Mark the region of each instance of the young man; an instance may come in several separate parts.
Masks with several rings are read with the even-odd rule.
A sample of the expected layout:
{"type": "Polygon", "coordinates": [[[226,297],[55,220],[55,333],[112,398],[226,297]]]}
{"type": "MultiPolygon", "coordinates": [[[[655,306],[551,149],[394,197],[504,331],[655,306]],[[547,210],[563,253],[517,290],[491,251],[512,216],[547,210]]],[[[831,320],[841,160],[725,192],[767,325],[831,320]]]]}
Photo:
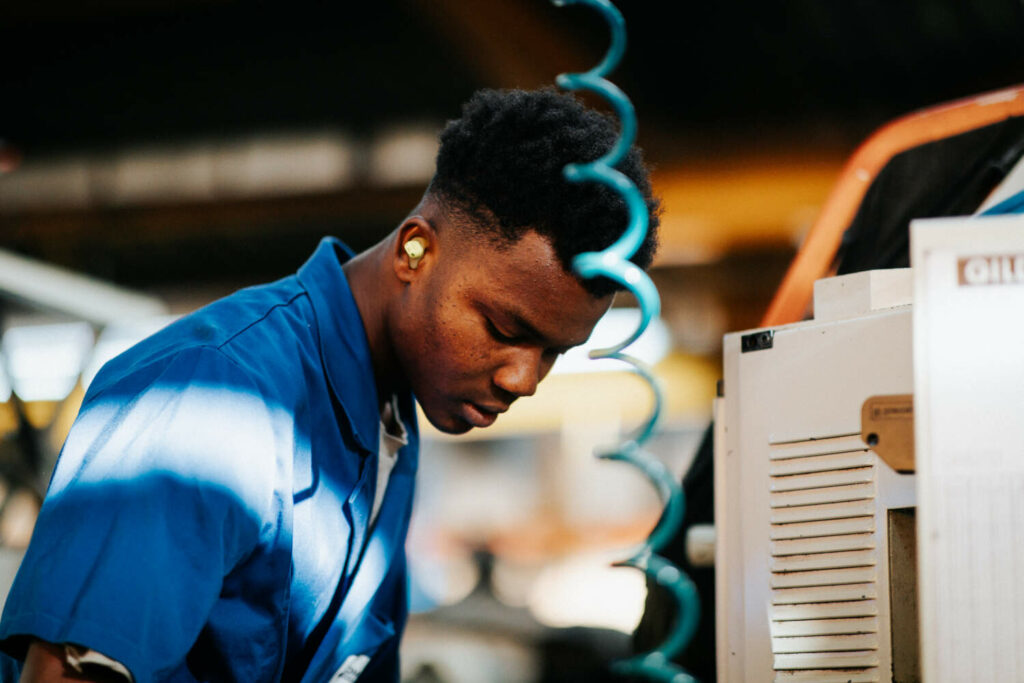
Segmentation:
{"type": "MultiPolygon", "coordinates": [[[[564,164],[592,160],[609,149],[617,134],[616,122],[554,92],[486,91],[476,94],[442,134],[436,174],[420,204],[391,235],[358,257],[336,240],[326,239],[295,276],[239,292],[187,316],[109,363],[92,383],[55,471],[34,535],[0,622],[0,648],[22,660],[21,681],[309,681],[398,680],[397,647],[407,614],[404,544],[410,514],[418,444],[414,397],[433,426],[452,434],[490,425],[519,397],[531,395],[561,352],[584,341],[610,304],[614,287],[609,281],[580,281],[569,271],[572,255],[609,246],[623,230],[627,216],[619,196],[595,184],[571,185],[561,175],[564,164]]],[[[642,190],[650,208],[652,233],[634,260],[645,268],[653,256],[657,208],[639,151],[633,150],[621,168],[642,190]]]]}

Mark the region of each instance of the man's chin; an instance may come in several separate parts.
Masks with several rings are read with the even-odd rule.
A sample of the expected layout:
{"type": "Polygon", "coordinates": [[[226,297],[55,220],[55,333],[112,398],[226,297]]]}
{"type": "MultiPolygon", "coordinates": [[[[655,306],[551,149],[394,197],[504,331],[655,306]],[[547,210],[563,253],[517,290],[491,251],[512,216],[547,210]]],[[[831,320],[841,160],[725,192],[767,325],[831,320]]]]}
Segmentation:
{"type": "Polygon", "coordinates": [[[424,410],[424,414],[433,427],[439,431],[446,434],[457,435],[464,434],[475,427],[465,420],[458,416],[450,413],[442,413],[439,415],[434,415],[430,412],[424,410]]]}

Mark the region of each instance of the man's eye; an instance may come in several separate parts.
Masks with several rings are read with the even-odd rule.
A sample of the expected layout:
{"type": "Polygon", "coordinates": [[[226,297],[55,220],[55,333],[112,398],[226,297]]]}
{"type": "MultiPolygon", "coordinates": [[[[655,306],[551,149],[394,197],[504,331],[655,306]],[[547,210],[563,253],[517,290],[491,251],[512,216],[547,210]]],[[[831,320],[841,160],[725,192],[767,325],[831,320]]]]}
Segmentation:
{"type": "Polygon", "coordinates": [[[495,326],[493,322],[488,319],[486,322],[489,333],[494,339],[502,343],[511,344],[517,343],[520,339],[515,336],[510,336],[503,333],[495,326]]]}

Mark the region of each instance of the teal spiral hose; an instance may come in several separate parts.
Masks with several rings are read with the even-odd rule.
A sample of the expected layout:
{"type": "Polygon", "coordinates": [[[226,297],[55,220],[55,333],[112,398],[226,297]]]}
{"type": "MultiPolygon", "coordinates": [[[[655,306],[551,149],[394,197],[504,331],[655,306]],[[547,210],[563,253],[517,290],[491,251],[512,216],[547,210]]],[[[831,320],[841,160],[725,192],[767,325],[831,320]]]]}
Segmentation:
{"type": "Polygon", "coordinates": [[[672,595],[679,607],[676,622],[664,642],[654,649],[614,663],[615,673],[674,683],[692,683],[696,680],[671,660],[691,642],[699,620],[699,603],[696,589],[691,580],[669,561],[657,554],[675,535],[682,521],[685,503],[680,483],[663,464],[643,449],[643,445],[655,431],[663,406],[663,393],[650,367],[623,351],[640,337],[651,321],[660,314],[660,299],[657,289],[647,274],[629,260],[641,245],[648,231],[648,210],[641,193],[628,177],[614,168],[630,150],[636,136],[637,124],[634,109],[628,97],[606,78],[620,61],[626,46],[625,23],[621,14],[609,0],[552,0],[556,6],[575,4],[586,5],[600,12],[608,22],[611,33],[610,46],[603,60],[588,72],[558,75],[557,84],[567,90],[588,90],[605,97],[617,114],[621,123],[620,135],[615,145],[604,156],[590,163],[566,165],[564,175],[571,182],[595,182],[604,184],[620,194],[626,202],[630,218],[626,230],[616,242],[602,251],[580,253],[573,259],[573,269],[583,278],[605,277],[617,282],[634,295],[639,303],[641,318],[637,329],[618,345],[590,352],[591,358],[612,358],[625,362],[650,385],[655,399],[651,415],[636,431],[614,447],[597,455],[602,458],[627,462],[639,468],[652,482],[665,502],[665,509],[659,522],[649,536],[628,558],[615,564],[640,569],[672,595]]]}

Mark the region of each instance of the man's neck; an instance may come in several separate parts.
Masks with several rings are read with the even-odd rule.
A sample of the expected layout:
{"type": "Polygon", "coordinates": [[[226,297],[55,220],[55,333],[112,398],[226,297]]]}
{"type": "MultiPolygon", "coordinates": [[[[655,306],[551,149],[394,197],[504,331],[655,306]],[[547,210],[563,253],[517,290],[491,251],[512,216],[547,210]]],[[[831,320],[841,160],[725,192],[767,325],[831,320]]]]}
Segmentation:
{"type": "Polygon", "coordinates": [[[358,309],[368,341],[379,402],[382,407],[395,392],[400,382],[397,361],[392,347],[388,324],[388,307],[395,294],[395,284],[388,276],[391,271],[390,255],[394,234],[346,262],[343,268],[358,309]]]}

